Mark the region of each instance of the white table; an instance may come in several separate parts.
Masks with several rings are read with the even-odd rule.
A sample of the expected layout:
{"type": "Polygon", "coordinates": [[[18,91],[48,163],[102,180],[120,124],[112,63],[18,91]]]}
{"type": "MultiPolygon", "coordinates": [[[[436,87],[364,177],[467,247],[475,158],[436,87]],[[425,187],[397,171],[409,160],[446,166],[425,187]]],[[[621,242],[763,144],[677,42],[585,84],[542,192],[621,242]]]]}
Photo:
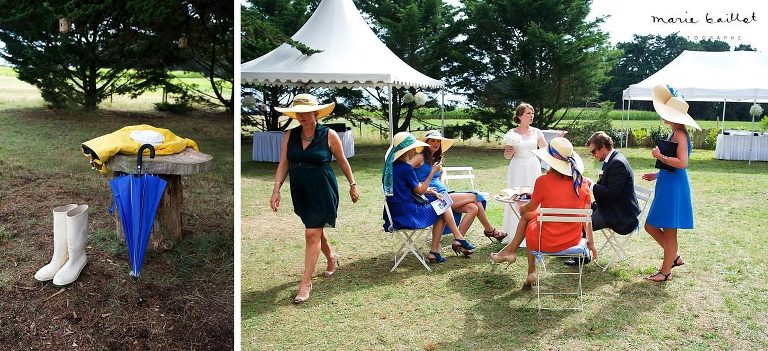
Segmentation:
{"type": "Polygon", "coordinates": [[[719,134],[717,138],[715,153],[715,158],[725,160],[741,160],[768,161],[768,135],[762,134],[755,136],[750,132],[737,134],[733,133],[729,135],[719,134]]]}
{"type": "MultiPolygon", "coordinates": [[[[284,132],[278,131],[271,131],[267,132],[258,132],[254,133],[253,139],[252,158],[254,161],[279,162],[283,135],[284,132]]],[[[355,153],[354,142],[354,137],[351,129],[345,132],[338,134],[342,142],[344,153],[347,158],[353,157],[355,153]]]]}
{"type": "MultiPolygon", "coordinates": [[[[513,213],[517,218],[519,220],[521,220],[520,208],[524,205],[531,201],[529,200],[516,200],[510,201],[503,199],[497,194],[493,196],[494,200],[507,204],[511,209],[513,213]]],[[[507,245],[511,242],[514,237],[515,233],[513,231],[512,233],[508,233],[507,237],[501,242],[507,245]]],[[[526,241],[524,238],[519,247],[526,248],[526,241]]]]}

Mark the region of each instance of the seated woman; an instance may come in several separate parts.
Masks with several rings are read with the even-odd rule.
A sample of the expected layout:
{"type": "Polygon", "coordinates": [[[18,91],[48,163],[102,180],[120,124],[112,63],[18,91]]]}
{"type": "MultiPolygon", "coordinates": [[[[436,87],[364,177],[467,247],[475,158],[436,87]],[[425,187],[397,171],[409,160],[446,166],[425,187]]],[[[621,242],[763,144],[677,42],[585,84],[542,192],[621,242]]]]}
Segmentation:
{"type": "MultiPolygon", "coordinates": [[[[484,235],[490,239],[503,240],[508,234],[497,230],[488,220],[486,214],[482,196],[474,192],[456,192],[449,194],[453,202],[451,206],[453,211],[466,214],[459,225],[459,230],[462,234],[466,234],[476,216],[484,227],[484,235]]],[[[418,181],[425,182],[434,163],[438,162],[442,163],[444,153],[452,146],[454,139],[444,138],[438,130],[431,130],[426,133],[425,137],[416,139],[428,143],[429,147],[417,148],[417,154],[408,161],[415,170],[418,181]]],[[[440,196],[439,193],[448,191],[442,180],[445,173],[438,171],[429,183],[428,197],[431,201],[440,196]]]]}
{"type": "MultiPolygon", "coordinates": [[[[442,263],[446,261],[439,252],[441,235],[446,224],[450,229],[455,239],[452,245],[453,251],[468,256],[474,252],[475,247],[465,240],[455,223],[452,210],[448,208],[443,214],[438,215],[429,203],[421,204],[415,200],[413,194],[423,195],[427,190],[432,177],[443,168],[440,163],[435,163],[424,182],[418,182],[413,168],[407,161],[415,155],[417,147],[429,145],[417,140],[408,132],[399,132],[393,138],[393,145],[388,150],[385,157],[385,165],[382,180],[385,195],[395,228],[424,228],[432,225],[438,229],[433,231],[431,250],[428,256],[430,262],[442,263]]],[[[385,229],[391,225],[385,213],[384,217],[385,229]]]]}
{"type": "Polygon", "coordinates": [[[583,163],[580,157],[573,149],[571,142],[564,138],[558,137],[552,140],[548,147],[530,151],[551,167],[547,173],[536,180],[531,201],[521,207],[522,216],[511,243],[499,252],[491,254],[491,260],[496,263],[506,262],[510,264],[516,260],[516,252],[524,238],[527,242],[528,258],[528,273],[525,284],[532,285],[536,280],[535,258],[530,251],[549,252],[557,252],[565,250],[579,244],[582,237],[582,229],[586,230],[587,240],[587,245],[593,260],[597,260],[597,253],[593,241],[591,224],[583,228],[582,223],[573,223],[549,222],[541,228],[541,242],[539,242],[539,223],[537,219],[539,207],[554,208],[591,209],[591,196],[587,182],[582,182],[583,163]]]}

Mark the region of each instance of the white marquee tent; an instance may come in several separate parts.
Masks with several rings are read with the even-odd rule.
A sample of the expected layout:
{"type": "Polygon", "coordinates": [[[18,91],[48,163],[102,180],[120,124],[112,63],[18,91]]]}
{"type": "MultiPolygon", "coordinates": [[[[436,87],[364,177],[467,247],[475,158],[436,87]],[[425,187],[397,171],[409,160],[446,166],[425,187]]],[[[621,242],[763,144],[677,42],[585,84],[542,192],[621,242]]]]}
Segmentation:
{"type": "Polygon", "coordinates": [[[651,89],[658,84],[666,84],[677,88],[687,101],[697,101],[724,102],[723,109],[723,121],[725,114],[725,106],[727,102],[750,102],[761,103],[768,102],[768,54],[754,51],[738,51],[716,52],[684,51],[670,63],[657,72],[640,82],[631,85],[623,91],[623,100],[626,104],[627,127],[632,100],[651,100],[651,89]]]}
{"type": "MultiPolygon", "coordinates": [[[[367,24],[351,0],[323,0],[310,18],[297,33],[293,34],[292,39],[322,52],[307,56],[288,44],[283,44],[265,55],[241,65],[241,82],[263,85],[281,85],[311,87],[389,87],[389,96],[392,96],[392,88],[407,87],[444,88],[444,82],[429,77],[410,67],[385,46],[367,24]]],[[[390,107],[389,116],[390,131],[394,129],[392,123],[392,107],[390,107]]]]}

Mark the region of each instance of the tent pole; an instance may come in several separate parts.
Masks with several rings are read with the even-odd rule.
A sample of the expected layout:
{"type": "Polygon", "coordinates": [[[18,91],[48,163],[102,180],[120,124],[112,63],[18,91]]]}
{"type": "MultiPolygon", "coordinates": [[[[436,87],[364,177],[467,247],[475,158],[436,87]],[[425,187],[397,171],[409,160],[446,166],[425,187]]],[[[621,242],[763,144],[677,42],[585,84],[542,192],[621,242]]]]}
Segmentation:
{"type": "Polygon", "coordinates": [[[445,131],[444,114],[444,96],[445,98],[444,88],[441,88],[440,92],[441,94],[441,109],[440,113],[441,119],[441,135],[445,135],[445,131]]]}
{"type": "MultiPolygon", "coordinates": [[[[627,115],[627,126],[629,126],[630,120],[631,101],[631,100],[631,98],[627,100],[627,111],[626,109],[627,115]]],[[[628,148],[628,142],[627,142],[625,146],[625,148],[628,148]]],[[[626,139],[628,140],[628,138],[626,139]]]]}
{"type": "Polygon", "coordinates": [[[721,135],[724,131],[724,121],[725,115],[726,101],[724,98],[723,103],[722,117],[721,126],[721,135]]]}
{"type": "MultiPolygon", "coordinates": [[[[625,104],[625,100],[622,96],[622,107],[621,120],[623,125],[628,126],[628,122],[627,124],[624,124],[624,118],[625,104]]],[[[626,127],[625,129],[625,133],[627,133],[626,127]]],[[[628,133],[626,137],[628,138],[628,133]]],[[[625,148],[627,147],[626,145],[625,148]]],[[[628,142],[627,143],[628,145],[628,142]]]]}
{"type": "Polygon", "coordinates": [[[389,111],[389,142],[391,146],[393,143],[393,136],[395,128],[394,129],[393,118],[393,89],[391,84],[389,85],[388,86],[388,91],[389,105],[388,103],[389,111]]]}

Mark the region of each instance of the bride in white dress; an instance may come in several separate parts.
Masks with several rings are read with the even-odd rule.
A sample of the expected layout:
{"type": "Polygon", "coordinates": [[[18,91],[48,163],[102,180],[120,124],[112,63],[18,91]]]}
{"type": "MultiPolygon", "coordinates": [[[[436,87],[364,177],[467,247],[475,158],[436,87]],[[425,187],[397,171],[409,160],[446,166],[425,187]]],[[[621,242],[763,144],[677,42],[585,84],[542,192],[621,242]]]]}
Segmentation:
{"type": "MultiPolygon", "coordinates": [[[[534,117],[533,107],[527,103],[521,103],[516,109],[515,121],[520,125],[510,130],[509,133],[517,133],[520,137],[520,142],[515,146],[505,145],[504,155],[506,159],[510,159],[508,170],[507,183],[507,188],[520,187],[525,186],[530,187],[532,192],[535,181],[541,174],[541,165],[538,159],[529,151],[548,146],[544,136],[540,129],[530,126],[534,117]]],[[[519,221],[517,217],[508,206],[504,206],[504,210],[503,231],[509,233],[515,233],[519,221]]],[[[508,235],[502,243],[510,242],[515,235],[508,235]]]]}

